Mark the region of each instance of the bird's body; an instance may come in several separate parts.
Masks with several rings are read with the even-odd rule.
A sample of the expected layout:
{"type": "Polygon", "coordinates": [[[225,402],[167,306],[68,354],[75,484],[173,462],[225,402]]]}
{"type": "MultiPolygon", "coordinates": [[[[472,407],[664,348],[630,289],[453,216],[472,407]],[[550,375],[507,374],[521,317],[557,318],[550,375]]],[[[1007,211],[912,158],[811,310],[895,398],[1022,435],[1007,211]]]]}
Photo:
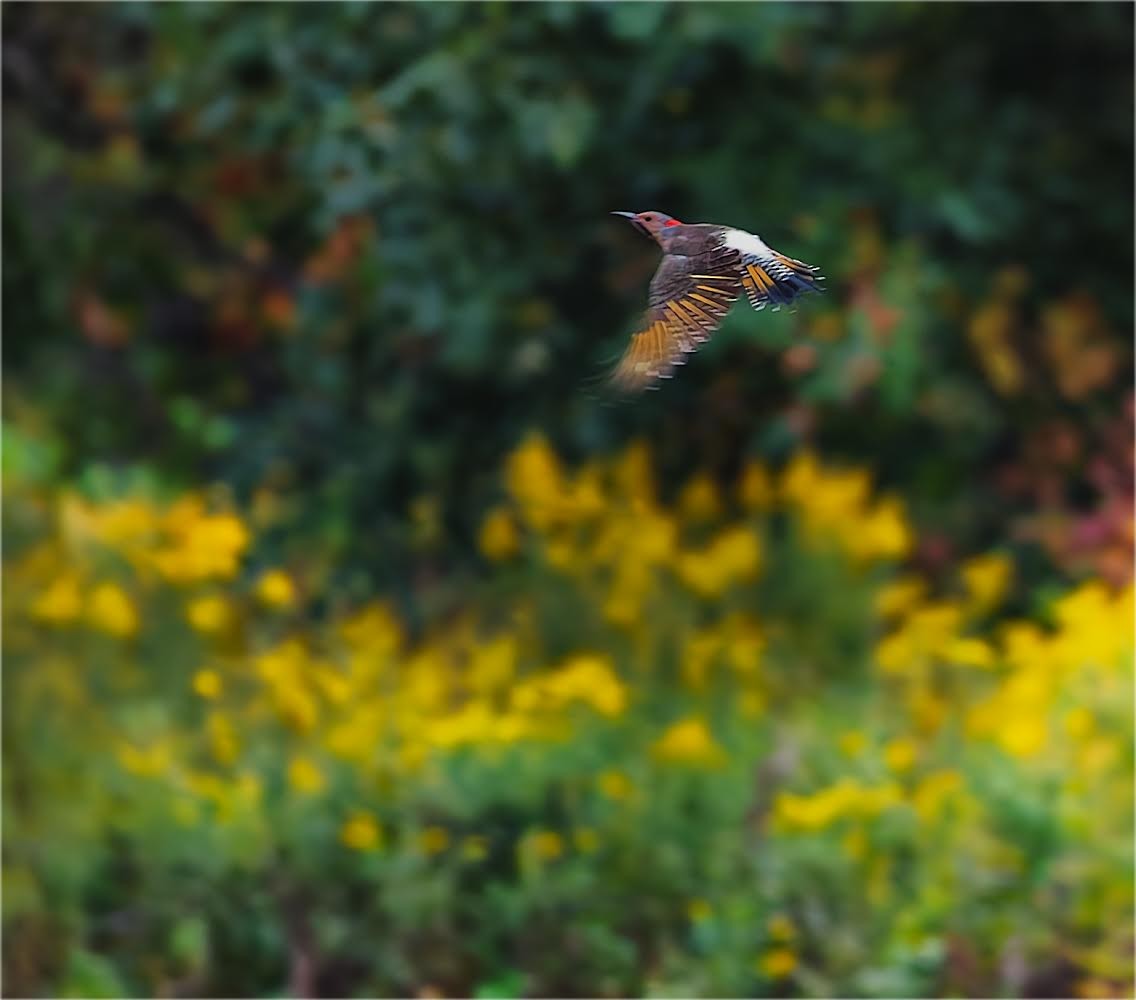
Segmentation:
{"type": "Polygon", "coordinates": [[[611,376],[614,384],[629,391],[647,387],[660,378],[664,378],[715,331],[735,300],[744,292],[756,310],[772,303],[775,310],[806,292],[819,290],[817,268],[774,251],[758,236],[735,228],[709,224],[685,224],[659,212],[621,213],[658,242],[665,255],[650,285],[648,310],[644,321],[611,376]]]}

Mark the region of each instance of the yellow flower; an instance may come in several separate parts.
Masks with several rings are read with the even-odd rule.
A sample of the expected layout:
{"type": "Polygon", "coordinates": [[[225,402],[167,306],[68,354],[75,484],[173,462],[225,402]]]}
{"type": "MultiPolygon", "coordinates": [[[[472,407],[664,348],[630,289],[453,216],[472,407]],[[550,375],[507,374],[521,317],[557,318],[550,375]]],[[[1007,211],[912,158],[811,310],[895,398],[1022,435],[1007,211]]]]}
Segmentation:
{"type": "Polygon", "coordinates": [[[839,817],[837,801],[830,796],[820,793],[810,796],[785,792],[778,795],[774,804],[774,820],[778,827],[787,830],[819,830],[829,825],[839,817]]]}
{"type": "Polygon", "coordinates": [[[170,745],[165,742],[158,742],[146,747],[139,747],[126,743],[119,745],[116,755],[121,766],[129,773],[140,776],[152,777],[163,773],[173,764],[173,756],[170,745]]]}
{"type": "Polygon", "coordinates": [[[726,566],[732,580],[747,580],[756,576],[760,569],[762,558],[761,540],[755,532],[747,527],[740,525],[723,531],[715,540],[713,547],[713,556],[726,566]]]}
{"type": "Polygon", "coordinates": [[[326,780],[323,773],[317,765],[307,757],[295,756],[289,762],[287,776],[289,785],[296,791],[308,795],[317,794],[323,790],[326,784],[326,780]]]}
{"type": "Polygon", "coordinates": [[[626,775],[618,771],[610,770],[601,774],[598,779],[599,788],[604,795],[615,801],[620,801],[628,799],[634,791],[634,787],[631,781],[626,775]]]}
{"type": "Polygon", "coordinates": [[[783,914],[778,913],[771,916],[767,922],[767,932],[774,941],[786,942],[794,940],[797,936],[797,929],[791,920],[783,914]]]}
{"type": "Polygon", "coordinates": [[[708,630],[691,633],[685,640],[682,651],[681,666],[683,678],[687,685],[696,690],[701,690],[708,680],[710,668],[718,653],[721,644],[718,633],[708,630]]]}
{"type": "Polygon", "coordinates": [[[316,723],[319,712],[319,703],[306,678],[311,674],[311,666],[306,649],[298,640],[290,639],[256,656],[253,661],[254,670],[269,691],[272,704],[279,717],[294,730],[301,733],[310,731],[316,723]]]}
{"type": "Polygon", "coordinates": [[[969,599],[968,608],[975,613],[982,614],[995,608],[1002,600],[1010,584],[1012,575],[1012,564],[1005,556],[995,553],[972,558],[964,563],[960,571],[969,599]]]}
{"type": "Polygon", "coordinates": [[[1065,714],[1063,722],[1066,733],[1074,739],[1082,740],[1092,734],[1094,730],[1094,720],[1093,713],[1083,706],[1072,709],[1065,714]]]}
{"type": "Polygon", "coordinates": [[[511,513],[505,507],[496,507],[489,511],[482,523],[479,535],[479,547],[483,555],[493,561],[504,561],[516,555],[519,550],[519,539],[516,525],[511,513]]]}
{"type": "Polygon", "coordinates": [[[566,498],[573,517],[577,520],[591,520],[605,512],[607,503],[604,490],[602,469],[596,463],[589,463],[582,467],[572,481],[566,498]]]}
{"type": "Polygon", "coordinates": [[[573,836],[573,841],[576,849],[582,853],[593,853],[599,848],[599,839],[597,834],[593,829],[584,827],[575,829],[573,836]]]}
{"type": "Polygon", "coordinates": [[[760,568],[762,555],[760,539],[752,530],[743,525],[723,530],[706,548],[680,553],[674,566],[680,580],[692,590],[703,597],[718,597],[733,583],[750,579],[757,575],[760,568]]]}
{"type": "Polygon", "coordinates": [[[553,536],[543,545],[543,553],[548,565],[562,572],[567,572],[578,566],[580,554],[577,547],[571,538],[564,536],[559,537],[553,536]]]}
{"type": "Polygon", "coordinates": [[[312,676],[321,693],[330,703],[342,706],[347,704],[353,700],[355,688],[350,677],[335,664],[322,664],[312,670],[312,676]]]}
{"type": "Polygon", "coordinates": [[[194,629],[204,634],[214,634],[224,629],[229,622],[231,617],[230,607],[224,598],[216,595],[210,595],[197,598],[190,602],[186,610],[186,615],[189,622],[194,629]]]}
{"type": "Polygon", "coordinates": [[[835,784],[809,795],[801,795],[785,792],[779,794],[774,802],[774,825],[785,831],[799,830],[808,831],[821,830],[840,820],[853,817],[871,818],[899,804],[901,800],[900,789],[893,783],[866,787],[852,779],[842,779],[835,784]]]}
{"type": "Polygon", "coordinates": [[[910,691],[907,699],[910,716],[916,730],[923,735],[936,732],[941,728],[949,710],[949,705],[945,699],[927,686],[921,684],[910,691]]]}
{"type": "Polygon", "coordinates": [[[480,836],[472,835],[464,838],[461,847],[461,854],[463,859],[476,862],[485,859],[488,854],[488,845],[485,837],[480,836]]]}
{"type": "Polygon", "coordinates": [[[653,745],[652,753],[661,760],[679,763],[711,765],[721,762],[725,755],[721,747],[715,742],[704,719],[697,717],[690,717],[672,724],[653,745]]]}
{"type": "Polygon", "coordinates": [[[678,499],[678,505],[682,516],[688,521],[703,522],[713,520],[721,514],[721,505],[715,483],[708,475],[702,473],[692,478],[683,488],[678,499]]]}
{"type": "Polygon", "coordinates": [[[214,757],[219,763],[227,765],[234,763],[238,756],[240,747],[236,732],[229,718],[220,712],[211,711],[206,720],[207,733],[211,751],[214,757]]]}
{"type": "Polygon", "coordinates": [[[781,474],[778,490],[782,502],[790,506],[804,505],[814,493],[820,480],[820,471],[819,464],[814,453],[807,449],[796,452],[781,474]]]}
{"type": "Polygon", "coordinates": [[[545,438],[538,434],[532,434],[509,457],[506,464],[506,484],[509,492],[518,503],[526,519],[540,531],[549,527],[562,511],[565,494],[559,461],[545,438]]]}
{"type": "Polygon", "coordinates": [[[1118,594],[1112,593],[1101,581],[1089,581],[1055,602],[1053,612],[1060,630],[1056,652],[1073,668],[1090,664],[1099,667],[1112,667],[1122,660],[1130,662],[1132,647],[1132,586],[1118,594]]]}
{"type": "Polygon", "coordinates": [[[939,816],[945,804],[963,789],[963,779],[957,771],[948,769],[936,771],[924,778],[913,793],[912,802],[915,811],[924,822],[931,822],[939,816]]]}
{"type": "Polygon", "coordinates": [[[376,850],[380,847],[382,839],[382,830],[375,818],[368,812],[359,811],[352,815],[342,826],[340,832],[340,841],[347,847],[353,850],[367,852],[376,850]]]}
{"type": "Polygon", "coordinates": [[[403,639],[401,626],[393,612],[384,603],[376,602],[353,614],[339,625],[339,633],[347,646],[354,651],[363,652],[372,657],[381,658],[393,654],[401,647],[403,639]]]}
{"type": "Polygon", "coordinates": [[[845,525],[846,531],[843,535],[844,544],[852,556],[863,560],[888,559],[902,559],[909,554],[913,546],[914,534],[908,522],[905,509],[901,501],[894,497],[884,497],[860,517],[858,523],[845,525]]]}
{"type": "Polygon", "coordinates": [[[504,635],[485,642],[476,647],[471,653],[467,676],[470,688],[481,694],[490,694],[506,688],[514,677],[518,655],[518,642],[513,636],[504,635]]]}
{"type": "Polygon", "coordinates": [[[911,740],[902,738],[888,742],[884,748],[884,759],[888,768],[895,773],[903,773],[913,768],[917,755],[917,748],[911,740]]]}
{"type": "Polygon", "coordinates": [[[997,741],[1007,752],[1017,757],[1028,758],[1036,756],[1045,746],[1048,740],[1048,726],[1045,719],[1032,712],[1020,711],[1015,716],[1001,721],[996,732],[997,741]]]}
{"type": "Polygon", "coordinates": [[[280,609],[286,609],[292,607],[296,601],[296,593],[295,586],[290,576],[285,572],[279,569],[273,569],[265,572],[259,578],[256,588],[256,594],[260,601],[267,606],[280,609]]]}
{"type": "Polygon", "coordinates": [[[913,543],[913,534],[907,519],[905,507],[898,498],[886,495],[872,504],[870,493],[870,479],[865,469],[830,470],[821,468],[813,452],[803,451],[796,455],[782,473],[779,491],[782,502],[799,515],[806,539],[813,544],[833,544],[858,562],[901,558],[908,554],[913,543]]]}
{"type": "Polygon", "coordinates": [[[1016,670],[1043,671],[1048,667],[1052,658],[1051,644],[1046,634],[1033,622],[1016,621],[1005,624],[999,631],[1000,644],[1004,657],[1008,664],[1016,670]]]}
{"type": "Polygon", "coordinates": [[[222,678],[216,670],[204,669],[196,672],[193,678],[192,684],[194,692],[201,698],[209,700],[215,700],[221,695],[223,688],[222,678]]]}
{"type": "Polygon", "coordinates": [[[609,594],[603,608],[605,617],[614,624],[630,627],[640,620],[642,604],[651,590],[652,578],[649,567],[646,562],[627,559],[617,564],[609,594]]]}
{"type": "Polygon", "coordinates": [[[726,648],[726,657],[729,664],[738,674],[745,678],[751,678],[759,671],[766,646],[766,638],[760,626],[752,620],[738,615],[730,621],[729,638],[726,648]]]}
{"type": "Polygon", "coordinates": [[[745,464],[738,486],[738,498],[742,506],[749,511],[764,511],[769,509],[772,505],[774,495],[772,482],[766,468],[756,461],[750,460],[745,464]]]}
{"type": "Polygon", "coordinates": [[[707,900],[700,898],[689,900],[687,907],[687,915],[690,921],[694,923],[701,923],[711,918],[713,910],[710,904],[707,900]]]}
{"type": "Polygon", "coordinates": [[[447,830],[438,826],[429,826],[418,835],[418,845],[420,850],[428,856],[439,854],[446,850],[450,843],[450,837],[447,830]]]}
{"type": "Polygon", "coordinates": [[[159,527],[159,513],[148,501],[138,498],[122,498],[100,506],[96,509],[82,508],[81,500],[69,505],[64,517],[73,523],[88,516],[93,518],[93,534],[102,543],[129,556],[133,555],[150,541],[153,534],[159,527]]]}
{"type": "Polygon", "coordinates": [[[44,592],[40,594],[31,606],[31,614],[37,619],[54,624],[63,624],[75,621],[81,613],[82,603],[79,578],[77,574],[67,573],[54,581],[44,592]]]}
{"type": "Polygon", "coordinates": [[[617,460],[613,469],[613,477],[621,497],[636,506],[649,506],[654,502],[655,491],[650,456],[645,442],[638,440],[631,443],[617,460]]]}
{"type": "Polygon", "coordinates": [[[549,861],[554,860],[562,856],[564,849],[564,844],[562,836],[554,831],[542,830],[530,832],[523,840],[520,847],[522,854],[540,861],[549,861]]]}
{"type": "Polygon", "coordinates": [[[849,730],[840,735],[838,745],[842,753],[850,757],[855,757],[862,753],[867,745],[867,739],[864,733],[858,730],[849,730]]]}
{"type": "Polygon", "coordinates": [[[797,968],[797,957],[791,949],[784,947],[779,947],[768,950],[760,959],[758,965],[759,970],[764,976],[774,979],[781,979],[790,975],[797,968]]]}
{"type": "Polygon", "coordinates": [[[934,658],[942,655],[944,648],[954,640],[963,617],[961,609],[955,604],[946,601],[922,605],[912,610],[900,627],[877,644],[876,655],[881,671],[890,674],[900,674],[918,671],[934,658]]]}
{"type": "Polygon", "coordinates": [[[457,710],[430,721],[423,734],[429,743],[441,749],[452,749],[460,746],[487,743],[496,739],[499,734],[499,719],[488,702],[481,700],[468,702],[457,710]]]}
{"type": "Polygon", "coordinates": [[[901,576],[882,587],[876,594],[874,603],[876,614],[885,619],[897,618],[906,613],[924,598],[926,591],[926,584],[923,579],[912,576],[901,576]]]}
{"type": "Polygon", "coordinates": [[[139,629],[139,620],[134,605],[124,590],[115,583],[103,583],[96,587],[91,595],[87,611],[88,619],[93,627],[119,638],[124,638],[134,635],[139,629]]]}
{"type": "Polygon", "coordinates": [[[230,578],[238,572],[240,559],[250,540],[248,530],[240,519],[232,514],[207,515],[200,497],[189,496],[175,504],[163,517],[163,527],[169,542],[151,556],[153,564],[164,577],[174,583],[185,583],[214,578],[230,578]]]}
{"type": "Polygon", "coordinates": [[[992,667],[995,662],[995,656],[993,648],[984,640],[972,637],[965,637],[951,641],[944,651],[944,659],[954,664],[982,669],[992,667]]]}
{"type": "Polygon", "coordinates": [[[587,704],[603,715],[614,717],[623,713],[627,703],[627,689],[615,673],[611,659],[601,654],[582,653],[570,658],[562,667],[546,675],[533,678],[515,687],[512,694],[514,708],[524,711],[565,706],[575,703],[587,704]]]}

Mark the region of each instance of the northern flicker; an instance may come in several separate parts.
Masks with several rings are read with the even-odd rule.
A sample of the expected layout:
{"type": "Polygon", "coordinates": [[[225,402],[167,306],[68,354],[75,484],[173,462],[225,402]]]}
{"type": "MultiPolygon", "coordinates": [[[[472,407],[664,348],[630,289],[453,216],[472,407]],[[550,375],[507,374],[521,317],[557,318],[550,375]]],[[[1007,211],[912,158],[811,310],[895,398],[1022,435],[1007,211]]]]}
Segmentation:
{"type": "Polygon", "coordinates": [[[806,292],[820,291],[817,268],[772,250],[759,236],[735,228],[708,224],[686,224],[660,212],[614,212],[627,219],[661,246],[664,256],[650,286],[648,313],[610,377],[619,388],[634,390],[650,387],[657,379],[670,377],[674,369],[715,332],[735,300],[744,291],[753,307],[759,310],[772,303],[774,311],[806,292]]]}

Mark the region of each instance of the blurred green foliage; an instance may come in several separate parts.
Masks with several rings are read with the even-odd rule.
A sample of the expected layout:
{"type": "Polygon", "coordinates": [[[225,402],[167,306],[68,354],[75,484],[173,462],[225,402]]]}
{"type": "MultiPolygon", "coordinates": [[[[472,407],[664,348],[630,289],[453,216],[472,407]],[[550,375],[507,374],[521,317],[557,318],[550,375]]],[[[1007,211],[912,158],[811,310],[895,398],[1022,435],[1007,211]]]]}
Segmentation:
{"type": "Polygon", "coordinates": [[[21,993],[328,993],[901,995],[1119,991],[1130,986],[1131,872],[1130,588],[1132,545],[1133,10],[1126,4],[4,4],[5,974],[21,993]],[[657,253],[608,211],[649,209],[742,227],[823,269],[829,290],[787,315],[735,310],[713,341],[660,392],[623,400],[599,384],[643,306],[657,253]],[[469,691],[464,670],[499,653],[516,642],[490,693],[469,691]],[[841,538],[840,553],[817,551],[808,525],[841,538]]]}
{"type": "MultiPolygon", "coordinates": [[[[929,514],[965,546],[996,535],[1004,502],[988,489],[991,458],[1014,452],[1021,427],[1065,413],[1033,334],[1040,306],[1081,291],[1098,302],[1122,352],[1131,332],[1131,12],[1121,5],[1002,7],[973,6],[550,4],[538,9],[444,4],[319,7],[197,5],[6,8],[6,366],[54,414],[68,473],[92,476],[92,465],[144,458],[181,481],[220,476],[246,495],[266,481],[297,496],[285,537],[317,536],[327,556],[360,592],[405,578],[408,507],[423,494],[441,498],[445,525],[464,537],[493,490],[489,471],[531,422],[544,427],[574,455],[609,449],[636,429],[660,444],[666,468],[684,469],[698,456],[726,474],[747,449],[781,456],[804,435],[877,463],[889,481],[918,483],[929,514]],[[605,213],[650,208],[757,230],[786,251],[822,264],[832,292],[791,319],[736,312],[717,341],[665,392],[631,404],[603,406],[585,386],[622,347],[654,264],[652,252],[605,213]],[[1029,371],[1022,391],[1008,399],[992,391],[959,327],[1008,266],[1026,270],[1014,343],[1029,371]],[[780,367],[776,354],[804,332],[812,349],[780,367]]],[[[1093,394],[1088,409],[1116,405],[1093,394]]]]}

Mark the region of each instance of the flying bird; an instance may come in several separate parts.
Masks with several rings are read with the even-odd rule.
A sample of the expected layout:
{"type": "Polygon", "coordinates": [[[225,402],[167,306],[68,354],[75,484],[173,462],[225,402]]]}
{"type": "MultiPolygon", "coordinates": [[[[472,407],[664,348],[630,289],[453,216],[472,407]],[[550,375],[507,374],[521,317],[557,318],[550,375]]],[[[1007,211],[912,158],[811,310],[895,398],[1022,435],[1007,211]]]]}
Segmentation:
{"type": "Polygon", "coordinates": [[[821,291],[819,269],[773,250],[757,235],[731,227],[708,224],[686,224],[663,213],[650,211],[640,213],[612,212],[627,219],[661,246],[664,257],[650,284],[648,313],[611,375],[611,382],[626,391],[652,387],[657,379],[671,377],[673,370],[714,333],[734,302],[744,290],[752,306],[759,310],[771,303],[775,311],[806,292],[821,291]]]}

